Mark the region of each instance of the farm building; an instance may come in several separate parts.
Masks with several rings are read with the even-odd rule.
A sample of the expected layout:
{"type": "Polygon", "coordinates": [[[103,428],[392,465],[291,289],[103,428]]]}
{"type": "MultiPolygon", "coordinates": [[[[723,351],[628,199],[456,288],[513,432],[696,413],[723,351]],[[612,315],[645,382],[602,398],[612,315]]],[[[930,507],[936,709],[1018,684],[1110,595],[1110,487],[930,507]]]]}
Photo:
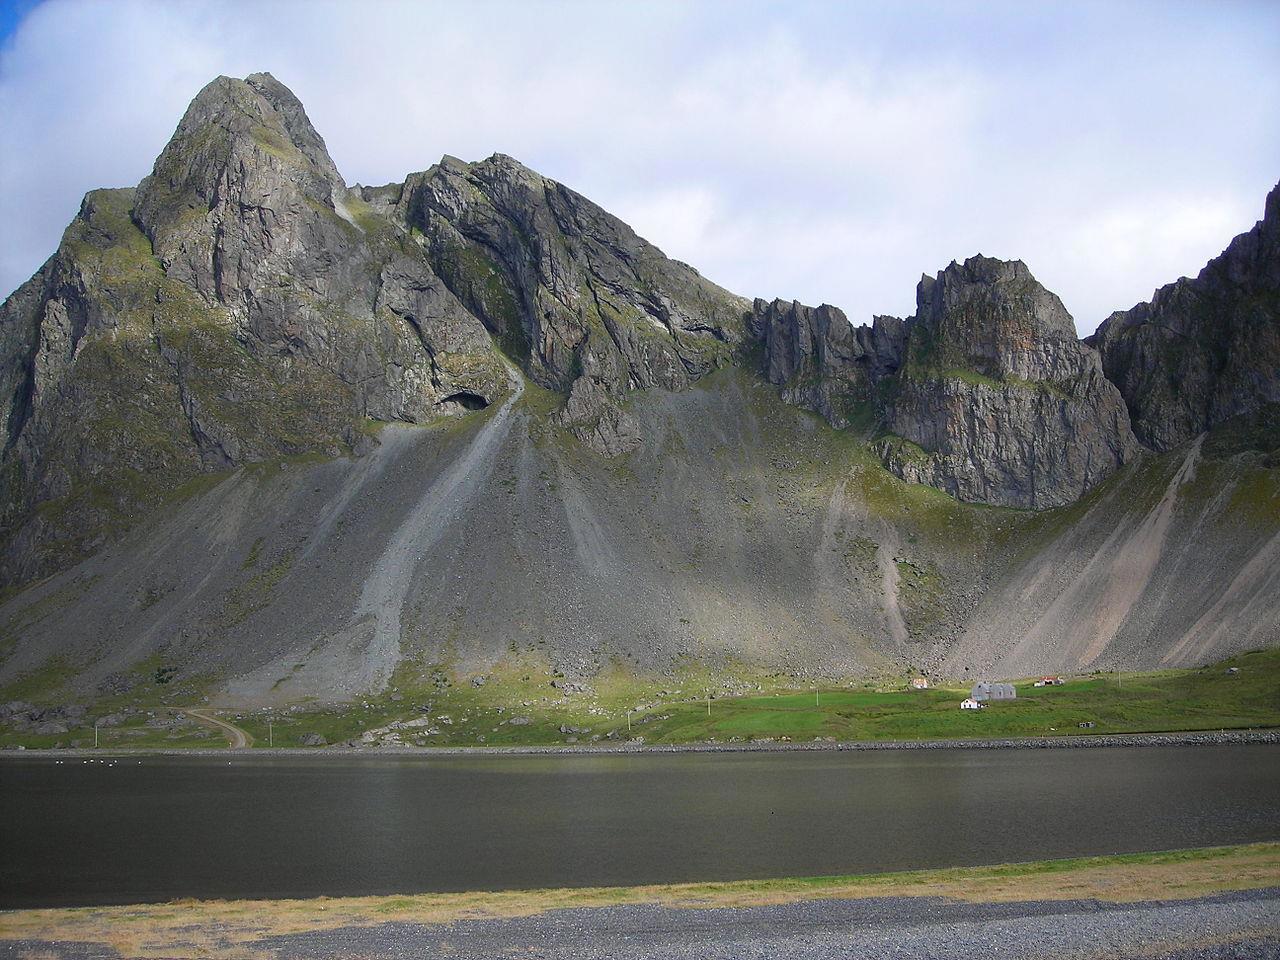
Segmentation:
{"type": "Polygon", "coordinates": [[[1054,685],[1062,685],[1066,682],[1060,677],[1054,676],[1052,677],[1042,677],[1034,683],[1034,687],[1042,687],[1054,685]]]}
{"type": "Polygon", "coordinates": [[[1010,700],[1016,698],[1016,690],[1013,684],[1007,683],[995,683],[987,681],[983,681],[974,685],[971,692],[972,699],[981,702],[992,700],[1010,700]]]}
{"type": "Polygon", "coordinates": [[[963,710],[977,710],[982,708],[986,705],[970,697],[961,702],[960,707],[963,710]]]}
{"type": "Polygon", "coordinates": [[[926,689],[930,686],[926,678],[920,677],[912,678],[911,683],[911,687],[914,689],[926,689]]]}

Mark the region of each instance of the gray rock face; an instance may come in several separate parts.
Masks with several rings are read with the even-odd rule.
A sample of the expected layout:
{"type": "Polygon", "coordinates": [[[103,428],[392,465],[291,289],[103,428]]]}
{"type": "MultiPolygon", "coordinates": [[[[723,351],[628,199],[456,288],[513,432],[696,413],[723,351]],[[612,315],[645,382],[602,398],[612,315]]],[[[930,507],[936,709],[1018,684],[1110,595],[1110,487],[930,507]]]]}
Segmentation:
{"type": "Polygon", "coordinates": [[[421,250],[406,236],[370,213],[346,187],[296,98],[268,74],[256,74],[243,81],[219,77],[195,99],[150,176],[139,185],[134,212],[167,276],[195,290],[208,305],[225,310],[237,340],[270,356],[295,358],[335,374],[360,414],[382,420],[418,420],[433,414],[436,403],[462,389],[491,400],[501,380],[482,325],[458,303],[430,268],[421,250]],[[442,360],[445,355],[466,358],[462,363],[442,360]]]}
{"type": "Polygon", "coordinates": [[[612,458],[633,451],[643,442],[643,437],[638,423],[610,392],[607,382],[585,375],[575,380],[564,408],[555,415],[556,422],[565,427],[579,440],[600,454],[612,458]]]}
{"type": "Polygon", "coordinates": [[[488,403],[504,390],[506,379],[483,324],[451,294],[408,231],[376,214],[347,189],[296,98],[266,73],[240,80],[219,77],[197,95],[149,177],[135,189],[89,193],[54,257],[0,308],[0,477],[0,584],[18,583],[49,571],[115,537],[192,477],[266,459],[305,454],[336,455],[372,444],[361,428],[367,419],[412,421],[488,403]]]}
{"type": "Polygon", "coordinates": [[[1221,256],[1209,262],[1195,279],[1182,278],[1157,290],[1151,301],[1111,315],[1088,341],[1099,349],[1107,377],[1118,386],[1128,406],[1138,438],[1156,450],[1168,450],[1235,415],[1254,412],[1264,404],[1280,402],[1280,184],[1267,196],[1264,217],[1252,230],[1235,238],[1221,256]]]}
{"type": "Polygon", "coordinates": [[[876,445],[889,469],[902,478],[935,486],[962,500],[1041,509],[1074,500],[1133,456],[1136,448],[1122,399],[1103,375],[1096,352],[1076,339],[1074,325],[1058,298],[1037,283],[1022,262],[1005,262],[978,256],[920,281],[916,315],[907,321],[878,316],[871,327],[852,328],[838,309],[756,300],[749,328],[762,344],[764,375],[782,388],[784,399],[818,412],[835,426],[846,426],[860,411],[879,424],[886,435],[876,445]]]}
{"type": "Polygon", "coordinates": [[[725,346],[739,342],[747,303],[703,278],[689,266],[669,259],[622,222],[576,193],[500,154],[471,165],[452,158],[406,180],[393,215],[422,234],[438,273],[528,367],[535,382],[566,392],[580,374],[595,377],[613,388],[683,388],[726,356],[725,346]]]}
{"type": "Polygon", "coordinates": [[[728,359],[742,339],[747,302],[705,280],[689,266],[669,259],[616,218],[578,194],[500,154],[473,165],[448,157],[428,171],[410,176],[403,185],[361,191],[420,241],[439,276],[539,384],[570,396],[561,420],[578,438],[605,456],[618,456],[641,442],[634,422],[621,408],[621,398],[630,391],[655,387],[678,391],[728,359]]]}
{"type": "Polygon", "coordinates": [[[889,435],[878,446],[889,469],[905,479],[938,487],[962,500],[1041,509],[1073,501],[1134,456],[1136,449],[1124,404],[1114,386],[1104,378],[1096,352],[1076,339],[1073,323],[1058,298],[1036,282],[1024,264],[974,256],[963,264],[953,263],[934,278],[924,277],[917,288],[917,313],[911,325],[906,359],[885,404],[884,423],[889,435]]]}
{"type": "Polygon", "coordinates": [[[755,300],[749,322],[750,331],[763,345],[763,373],[770,382],[779,385],[786,401],[819,413],[835,426],[847,426],[855,405],[870,403],[875,383],[896,371],[901,362],[906,328],[904,322],[894,317],[876,316],[872,326],[853,327],[840,309],[827,305],[814,308],[778,300],[755,300]]]}

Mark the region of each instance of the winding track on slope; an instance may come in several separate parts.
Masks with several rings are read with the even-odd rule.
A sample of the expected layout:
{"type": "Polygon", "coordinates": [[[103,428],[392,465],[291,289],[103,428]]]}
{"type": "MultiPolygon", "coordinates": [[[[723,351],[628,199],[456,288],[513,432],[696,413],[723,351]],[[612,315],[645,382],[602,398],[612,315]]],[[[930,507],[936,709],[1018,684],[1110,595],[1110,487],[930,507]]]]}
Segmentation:
{"type": "Polygon", "coordinates": [[[228,746],[232,749],[246,749],[252,745],[254,738],[244,730],[228,722],[222,720],[200,709],[189,708],[185,710],[186,714],[193,717],[206,726],[210,726],[225,734],[228,738],[228,746]]]}

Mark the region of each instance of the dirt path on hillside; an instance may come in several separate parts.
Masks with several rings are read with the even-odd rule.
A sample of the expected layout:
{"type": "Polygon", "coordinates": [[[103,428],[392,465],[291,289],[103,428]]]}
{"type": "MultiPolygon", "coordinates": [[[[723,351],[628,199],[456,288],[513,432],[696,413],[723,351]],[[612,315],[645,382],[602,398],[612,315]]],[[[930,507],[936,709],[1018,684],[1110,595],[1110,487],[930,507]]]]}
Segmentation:
{"type": "Polygon", "coordinates": [[[203,710],[197,709],[188,709],[184,712],[206,726],[210,727],[227,736],[229,742],[227,746],[231,749],[246,749],[253,745],[254,738],[244,730],[226,721],[222,720],[203,710]]]}

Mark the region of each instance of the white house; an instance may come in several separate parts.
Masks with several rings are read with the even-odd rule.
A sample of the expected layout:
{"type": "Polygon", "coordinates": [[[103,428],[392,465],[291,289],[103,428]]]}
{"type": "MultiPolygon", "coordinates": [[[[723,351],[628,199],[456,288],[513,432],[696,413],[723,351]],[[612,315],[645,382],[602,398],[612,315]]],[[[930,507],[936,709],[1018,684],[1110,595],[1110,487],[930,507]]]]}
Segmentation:
{"type": "Polygon", "coordinates": [[[977,710],[982,709],[985,705],[970,697],[962,701],[960,705],[962,710],[977,710]]]}

